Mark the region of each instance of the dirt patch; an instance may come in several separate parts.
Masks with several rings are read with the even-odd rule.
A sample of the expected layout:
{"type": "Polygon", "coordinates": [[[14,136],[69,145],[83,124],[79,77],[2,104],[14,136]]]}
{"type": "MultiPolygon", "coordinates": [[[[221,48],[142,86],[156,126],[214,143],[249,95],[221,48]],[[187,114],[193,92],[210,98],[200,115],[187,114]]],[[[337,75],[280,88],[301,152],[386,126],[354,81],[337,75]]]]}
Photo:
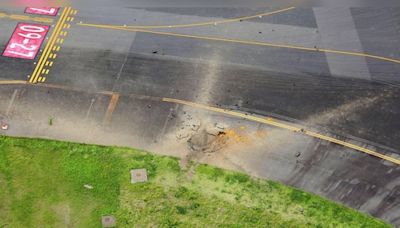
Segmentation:
{"type": "Polygon", "coordinates": [[[55,213],[59,219],[60,223],[67,227],[71,226],[71,209],[68,203],[62,203],[64,204],[60,204],[53,207],[53,209],[55,213]]]}
{"type": "Polygon", "coordinates": [[[188,145],[191,151],[207,153],[213,153],[221,150],[221,149],[229,147],[231,145],[238,143],[245,143],[249,141],[249,137],[245,134],[243,130],[233,129],[225,129],[217,128],[218,124],[215,124],[214,127],[205,127],[191,135],[188,141],[188,145]]]}

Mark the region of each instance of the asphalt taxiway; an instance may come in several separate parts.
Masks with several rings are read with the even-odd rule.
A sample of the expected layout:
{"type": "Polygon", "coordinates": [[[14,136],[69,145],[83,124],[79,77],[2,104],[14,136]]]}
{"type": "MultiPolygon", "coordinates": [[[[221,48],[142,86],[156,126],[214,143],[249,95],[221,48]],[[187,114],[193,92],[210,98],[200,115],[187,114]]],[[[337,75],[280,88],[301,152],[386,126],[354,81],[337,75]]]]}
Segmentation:
{"type": "MultiPolygon", "coordinates": [[[[53,26],[41,53],[33,61],[0,57],[0,112],[3,119],[9,122],[11,127],[7,134],[20,136],[43,137],[84,142],[138,147],[165,154],[184,157],[189,151],[186,141],[176,136],[189,119],[205,126],[222,123],[242,137],[249,137],[248,143],[237,142],[211,155],[199,157],[200,161],[247,172],[253,175],[278,180],[313,192],[377,216],[395,225],[400,225],[399,177],[400,140],[400,53],[398,9],[346,8],[260,8],[256,9],[236,8],[135,8],[114,6],[100,7],[65,8],[48,24],[53,26]],[[54,126],[48,126],[48,118],[54,119],[54,126]],[[371,155],[368,151],[375,152],[385,157],[371,155]],[[30,84],[34,77],[43,79],[30,84]]],[[[0,44],[3,50],[21,17],[0,17],[0,44]]],[[[23,14],[23,9],[1,9],[5,15],[23,14]]]]}

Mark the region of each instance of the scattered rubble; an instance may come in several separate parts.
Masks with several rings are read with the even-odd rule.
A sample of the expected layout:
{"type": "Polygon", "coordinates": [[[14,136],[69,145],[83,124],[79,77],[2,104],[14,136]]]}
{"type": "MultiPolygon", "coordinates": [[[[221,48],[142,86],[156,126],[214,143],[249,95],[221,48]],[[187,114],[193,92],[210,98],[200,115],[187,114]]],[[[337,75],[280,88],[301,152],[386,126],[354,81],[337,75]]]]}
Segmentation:
{"type": "Polygon", "coordinates": [[[236,131],[229,128],[229,125],[220,122],[205,124],[200,119],[184,112],[183,120],[180,126],[175,134],[178,141],[179,140],[186,140],[186,141],[191,152],[196,152],[211,153],[216,152],[227,146],[228,141],[233,143],[246,141],[244,136],[240,136],[246,128],[242,127],[236,131]]]}
{"type": "Polygon", "coordinates": [[[206,131],[208,130],[204,129],[203,129],[197,133],[192,135],[192,137],[188,140],[188,144],[191,150],[194,151],[198,151],[205,152],[209,151],[214,152],[219,149],[218,148],[214,148],[213,145],[217,138],[217,136],[206,131]]]}
{"type": "Polygon", "coordinates": [[[184,128],[180,130],[181,131],[176,132],[176,138],[179,140],[185,139],[189,137],[190,136],[190,132],[188,132],[188,130],[184,128]]]}
{"type": "Polygon", "coordinates": [[[215,127],[221,130],[224,130],[228,128],[228,126],[224,124],[220,123],[215,123],[215,127]]]}

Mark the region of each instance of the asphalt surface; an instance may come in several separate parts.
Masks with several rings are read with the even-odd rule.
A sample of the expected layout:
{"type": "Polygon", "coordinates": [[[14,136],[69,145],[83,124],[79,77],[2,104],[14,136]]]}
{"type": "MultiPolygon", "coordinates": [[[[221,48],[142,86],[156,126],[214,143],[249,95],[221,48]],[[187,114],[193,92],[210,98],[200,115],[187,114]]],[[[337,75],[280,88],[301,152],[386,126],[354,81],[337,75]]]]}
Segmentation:
{"type": "MultiPolygon", "coordinates": [[[[163,34],[84,26],[79,24],[93,24],[126,26],[177,25],[223,20],[274,11],[278,8],[144,8],[120,7],[116,4],[112,7],[79,8],[46,80],[46,85],[61,85],[65,88],[24,85],[0,85],[0,115],[14,125],[8,134],[15,135],[62,139],[85,142],[139,147],[161,153],[184,157],[185,151],[176,140],[175,136],[188,112],[205,122],[225,122],[234,127],[246,125],[251,133],[260,129],[259,125],[246,121],[199,111],[180,105],[161,102],[160,98],[168,97],[275,118],[311,128],[347,141],[355,142],[398,158],[400,153],[400,64],[368,57],[318,51],[322,49],[362,53],[400,60],[400,8],[297,8],[272,15],[231,22],[196,26],[150,29],[163,34]],[[112,107],[112,94],[118,94],[116,106],[112,107]],[[287,45],[288,47],[265,46],[257,43],[287,45]],[[50,128],[47,123],[51,116],[56,124],[50,128]],[[291,46],[313,48],[317,50],[299,50],[291,46]],[[228,40],[252,41],[245,43],[232,42],[228,40]],[[193,37],[183,37],[175,34],[185,34],[193,37]]],[[[400,191],[399,166],[338,145],[265,126],[268,136],[251,145],[252,155],[244,154],[249,148],[227,148],[225,152],[204,158],[203,162],[241,170],[265,178],[275,179],[313,192],[377,216],[395,225],[400,225],[400,191]]],[[[40,55],[33,61],[0,57],[0,80],[28,80],[40,59],[40,55]]],[[[3,50],[18,21],[0,17],[0,46],[3,50]]],[[[5,14],[23,14],[23,9],[0,9],[5,14]]]]}

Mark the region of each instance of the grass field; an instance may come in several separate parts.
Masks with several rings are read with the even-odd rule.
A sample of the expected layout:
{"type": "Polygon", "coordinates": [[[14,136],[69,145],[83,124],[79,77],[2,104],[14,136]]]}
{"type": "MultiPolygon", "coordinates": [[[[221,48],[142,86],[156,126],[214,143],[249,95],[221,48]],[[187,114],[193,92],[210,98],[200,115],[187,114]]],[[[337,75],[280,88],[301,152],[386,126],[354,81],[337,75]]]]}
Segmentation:
{"type": "Polygon", "coordinates": [[[45,140],[12,138],[0,136],[0,227],[101,227],[100,216],[111,214],[116,215],[118,227],[146,227],[150,226],[171,227],[311,227],[389,227],[387,224],[353,210],[305,192],[285,186],[276,182],[253,179],[243,174],[202,165],[198,165],[187,171],[181,171],[178,160],[174,158],[159,156],[128,148],[106,147],[45,140]],[[133,168],[147,168],[149,176],[149,183],[131,184],[129,171],[133,168]],[[93,189],[84,188],[85,183],[92,185],[93,189]]]}

